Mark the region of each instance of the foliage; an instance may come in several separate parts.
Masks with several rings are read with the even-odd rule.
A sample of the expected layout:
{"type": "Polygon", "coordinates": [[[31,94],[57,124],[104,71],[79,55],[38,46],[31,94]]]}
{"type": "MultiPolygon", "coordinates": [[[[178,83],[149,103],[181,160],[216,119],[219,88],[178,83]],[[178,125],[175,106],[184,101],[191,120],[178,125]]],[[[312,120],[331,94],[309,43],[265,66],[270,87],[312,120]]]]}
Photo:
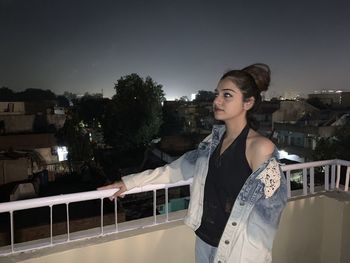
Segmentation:
{"type": "Polygon", "coordinates": [[[314,152],[314,156],[316,160],[322,160],[338,158],[339,159],[350,160],[350,153],[349,149],[350,147],[350,125],[349,123],[337,129],[333,137],[325,138],[320,139],[317,143],[317,145],[314,152]]]}
{"type": "Polygon", "coordinates": [[[0,87],[0,101],[14,101],[15,99],[15,93],[10,89],[6,87],[2,87],[1,89],[0,87]]]}
{"type": "Polygon", "coordinates": [[[213,101],[215,97],[215,93],[211,91],[201,90],[199,90],[194,101],[199,102],[213,102],[213,101]]]}
{"type": "Polygon", "coordinates": [[[82,120],[90,126],[92,127],[93,126],[97,123],[99,123],[103,121],[103,117],[105,112],[105,108],[108,101],[108,99],[99,98],[87,95],[82,98],[79,102],[78,112],[80,120],[82,120]]]}
{"type": "Polygon", "coordinates": [[[30,101],[49,100],[54,100],[56,99],[56,95],[51,91],[50,90],[46,90],[30,88],[31,89],[26,89],[25,91],[19,92],[17,94],[18,99],[21,101],[30,101]]]}
{"type": "MultiPolygon", "coordinates": [[[[181,133],[183,130],[185,125],[185,121],[183,117],[181,118],[177,112],[173,107],[169,106],[168,107],[168,103],[164,103],[164,105],[162,109],[163,111],[163,122],[161,128],[161,135],[172,135],[181,133]]],[[[178,108],[181,102],[174,102],[177,104],[176,108],[178,108]]]]}
{"type": "Polygon", "coordinates": [[[69,161],[88,161],[92,159],[93,153],[93,148],[91,142],[90,144],[89,135],[81,124],[76,114],[72,113],[68,115],[64,125],[56,134],[57,141],[58,145],[63,145],[68,147],[68,157],[69,161]]]}
{"type": "Polygon", "coordinates": [[[184,102],[189,101],[189,98],[186,96],[182,96],[177,100],[184,102]]]}
{"type": "Polygon", "coordinates": [[[150,77],[142,78],[136,74],[131,74],[120,78],[115,85],[116,94],[108,105],[105,114],[104,122],[103,126],[105,139],[108,144],[115,147],[121,151],[134,149],[141,146],[146,145],[157,136],[162,120],[162,102],[165,100],[162,86],[153,81],[150,77]]]}
{"type": "Polygon", "coordinates": [[[30,88],[20,92],[14,92],[10,89],[6,87],[2,87],[1,89],[0,87],[0,101],[29,101],[50,100],[54,100],[56,99],[56,95],[51,91],[50,90],[46,90],[30,88]]]}
{"type": "Polygon", "coordinates": [[[58,95],[57,98],[57,106],[59,107],[63,107],[68,108],[70,106],[70,102],[68,98],[63,95],[58,95]]]}

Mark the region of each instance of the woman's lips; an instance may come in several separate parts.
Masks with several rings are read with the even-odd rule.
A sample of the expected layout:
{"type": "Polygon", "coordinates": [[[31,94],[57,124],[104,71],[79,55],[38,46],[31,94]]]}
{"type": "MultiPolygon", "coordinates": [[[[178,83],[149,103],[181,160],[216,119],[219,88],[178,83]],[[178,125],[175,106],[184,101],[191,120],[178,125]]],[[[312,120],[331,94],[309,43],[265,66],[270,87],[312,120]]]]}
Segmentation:
{"type": "Polygon", "coordinates": [[[225,110],[218,108],[215,107],[214,110],[214,112],[223,112],[225,110]]]}

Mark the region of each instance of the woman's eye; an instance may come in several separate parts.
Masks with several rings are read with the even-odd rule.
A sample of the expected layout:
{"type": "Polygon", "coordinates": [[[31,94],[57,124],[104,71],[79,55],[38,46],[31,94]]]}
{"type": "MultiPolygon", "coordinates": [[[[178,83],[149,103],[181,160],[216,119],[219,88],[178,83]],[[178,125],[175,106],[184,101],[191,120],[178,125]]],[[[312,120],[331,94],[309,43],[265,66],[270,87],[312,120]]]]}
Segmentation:
{"type": "Polygon", "coordinates": [[[229,93],[224,93],[224,97],[227,98],[231,98],[233,96],[229,93]]]}
{"type": "Polygon", "coordinates": [[[215,97],[218,97],[219,95],[218,91],[217,93],[216,91],[214,94],[215,97]]]}

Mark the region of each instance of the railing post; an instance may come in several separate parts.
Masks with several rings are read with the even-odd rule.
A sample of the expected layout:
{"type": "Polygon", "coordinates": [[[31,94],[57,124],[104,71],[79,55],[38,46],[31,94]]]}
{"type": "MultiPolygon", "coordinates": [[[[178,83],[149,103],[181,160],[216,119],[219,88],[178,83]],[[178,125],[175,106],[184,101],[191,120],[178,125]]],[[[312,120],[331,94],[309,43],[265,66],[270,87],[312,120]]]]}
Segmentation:
{"type": "Polygon", "coordinates": [[[153,209],[154,223],[155,224],[157,223],[156,216],[156,204],[157,206],[156,201],[156,190],[153,190],[153,209]]]}
{"type": "Polygon", "coordinates": [[[315,188],[314,181],[314,167],[311,167],[310,170],[310,193],[313,194],[315,193],[314,188],[315,190],[314,186],[315,188]]]}
{"type": "Polygon", "coordinates": [[[350,166],[347,167],[346,175],[345,186],[344,191],[348,192],[349,184],[350,169],[350,166]]]}
{"type": "Polygon", "coordinates": [[[115,213],[115,232],[118,232],[118,217],[117,202],[117,198],[114,198],[115,213]]]}
{"type": "Polygon", "coordinates": [[[291,186],[290,175],[290,171],[289,169],[286,173],[287,187],[287,197],[290,198],[291,196],[291,186]]]}
{"type": "Polygon", "coordinates": [[[53,207],[52,205],[48,206],[50,207],[50,243],[52,247],[53,244],[53,213],[52,209],[53,211],[53,207]]]}
{"type": "Polygon", "coordinates": [[[334,165],[332,165],[331,168],[331,189],[332,191],[335,187],[335,170],[336,166],[334,165]]]}
{"type": "Polygon", "coordinates": [[[168,189],[166,186],[165,191],[165,208],[166,218],[166,222],[170,221],[169,220],[169,209],[168,202],[169,204],[168,193],[168,189]]]}
{"type": "Polygon", "coordinates": [[[70,232],[69,217],[69,203],[66,203],[66,207],[67,223],[67,241],[70,241],[70,232]]]}
{"type": "Polygon", "coordinates": [[[337,172],[336,185],[336,189],[340,190],[339,189],[340,179],[341,165],[338,164],[337,167],[337,172]]]}
{"type": "Polygon", "coordinates": [[[103,225],[104,221],[103,223],[103,215],[104,217],[103,210],[103,198],[99,199],[101,200],[101,210],[100,208],[101,216],[101,230],[100,234],[103,235],[104,234],[103,225]]]}
{"type": "Polygon", "coordinates": [[[303,168],[303,195],[306,196],[308,191],[307,190],[307,186],[308,188],[307,183],[307,168],[303,168]]]}
{"type": "Polygon", "coordinates": [[[14,228],[13,224],[14,226],[13,219],[13,211],[10,211],[10,223],[11,239],[11,252],[14,253],[14,228]]]}
{"type": "Polygon", "coordinates": [[[328,191],[329,191],[329,165],[327,165],[324,167],[325,171],[324,177],[325,185],[325,190],[328,191]]]}

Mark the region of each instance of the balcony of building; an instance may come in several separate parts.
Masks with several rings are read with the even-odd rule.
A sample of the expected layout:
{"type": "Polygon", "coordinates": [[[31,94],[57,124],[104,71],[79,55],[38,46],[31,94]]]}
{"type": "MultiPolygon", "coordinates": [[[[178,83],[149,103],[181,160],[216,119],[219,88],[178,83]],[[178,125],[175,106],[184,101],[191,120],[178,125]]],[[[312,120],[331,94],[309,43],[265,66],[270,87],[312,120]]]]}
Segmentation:
{"type": "MultiPolygon", "coordinates": [[[[110,202],[107,197],[115,190],[95,191],[11,202],[0,204],[0,213],[8,213],[10,228],[9,244],[0,247],[0,262],[133,262],[194,262],[194,233],[181,222],[187,210],[170,212],[168,190],[172,188],[191,184],[191,180],[169,185],[154,185],[131,190],[126,194],[131,195],[149,191],[153,192],[153,216],[119,223],[117,205],[119,201],[115,201],[114,221],[108,223],[103,208],[103,202],[110,202]],[[50,222],[47,228],[48,237],[24,242],[16,242],[16,226],[14,219],[16,211],[39,207],[48,207],[48,215],[50,222]],[[73,203],[97,199],[101,204],[99,226],[85,230],[75,231],[70,216],[69,206],[73,203]],[[52,213],[54,206],[62,205],[66,207],[66,233],[57,235],[53,231],[52,213]],[[157,194],[160,190],[165,192],[164,213],[157,213],[157,194]]],[[[272,253],[274,263],[323,262],[350,262],[350,253],[348,246],[350,239],[350,229],[347,223],[350,219],[350,196],[348,190],[349,184],[350,162],[339,160],[322,161],[281,166],[288,181],[288,203],[282,214],[280,226],[275,239],[272,253]],[[295,189],[292,182],[299,175],[302,188],[295,189]]]]}

